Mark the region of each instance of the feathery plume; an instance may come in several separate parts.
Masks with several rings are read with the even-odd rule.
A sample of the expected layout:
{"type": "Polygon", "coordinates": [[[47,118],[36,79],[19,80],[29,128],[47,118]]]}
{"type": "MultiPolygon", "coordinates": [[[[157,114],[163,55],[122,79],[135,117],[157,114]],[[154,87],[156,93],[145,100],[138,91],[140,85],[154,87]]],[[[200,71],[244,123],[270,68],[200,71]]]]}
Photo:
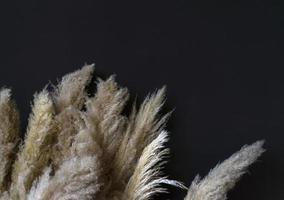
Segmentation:
{"type": "Polygon", "coordinates": [[[60,83],[55,88],[53,94],[53,99],[56,110],[56,114],[55,119],[57,126],[56,139],[56,143],[52,150],[52,160],[54,167],[59,167],[68,153],[73,140],[75,135],[79,132],[79,128],[84,124],[83,120],[81,116],[82,114],[80,110],[84,104],[87,97],[86,87],[89,83],[92,77],[92,74],[94,70],[94,64],[90,65],[86,65],[81,69],[69,74],[65,75],[62,79],[60,83]]]}
{"type": "Polygon", "coordinates": [[[71,105],[76,108],[81,109],[81,108],[84,104],[86,96],[86,92],[85,89],[86,85],[88,85],[90,81],[92,76],[91,76],[94,70],[94,64],[90,64],[92,65],[87,65],[85,66],[81,69],[69,74],[65,75],[55,89],[53,96],[56,108],[57,113],[59,113],[69,106],[71,105]]]}
{"type": "Polygon", "coordinates": [[[41,174],[43,168],[45,168],[50,158],[50,146],[53,138],[54,128],[54,108],[53,103],[47,91],[43,89],[43,91],[35,95],[33,108],[32,113],[29,119],[29,123],[26,136],[25,137],[25,142],[20,151],[17,159],[14,165],[14,171],[13,169],[12,179],[11,194],[13,198],[25,199],[25,196],[28,190],[29,190],[34,179],[41,174]]]}
{"type": "Polygon", "coordinates": [[[75,140],[71,148],[69,156],[64,161],[57,171],[56,169],[54,176],[50,176],[51,171],[50,167],[45,170],[44,174],[40,177],[38,181],[35,181],[31,190],[28,196],[27,200],[57,200],[74,199],[90,200],[94,199],[95,194],[99,191],[100,186],[98,182],[98,175],[100,171],[100,162],[97,158],[96,154],[99,154],[100,150],[96,143],[92,138],[91,133],[87,129],[83,129],[76,135],[75,140]]]}
{"type": "Polygon", "coordinates": [[[73,157],[69,160],[66,160],[55,173],[55,175],[51,177],[50,176],[51,169],[49,168],[44,172],[43,176],[40,177],[39,181],[34,184],[28,196],[27,200],[64,200],[69,199],[92,200],[94,195],[99,189],[99,185],[96,184],[97,174],[97,170],[96,168],[97,164],[97,160],[95,156],[88,156],[84,157],[73,157]]]}
{"type": "Polygon", "coordinates": [[[122,116],[121,113],[128,99],[128,92],[126,88],[119,88],[117,84],[114,79],[114,76],[111,77],[105,81],[99,80],[97,87],[97,93],[93,98],[89,98],[86,104],[86,109],[85,118],[84,118],[89,129],[93,131],[94,137],[96,141],[101,147],[105,154],[105,158],[109,158],[109,160],[112,160],[114,155],[117,151],[118,146],[122,137],[123,127],[124,129],[126,117],[122,116]]]}
{"type": "Polygon", "coordinates": [[[168,116],[168,114],[160,119],[158,118],[158,114],[164,102],[165,87],[153,94],[149,96],[145,99],[137,113],[135,108],[134,108],[129,121],[128,126],[125,133],[122,141],[118,151],[115,157],[114,164],[115,171],[114,172],[115,181],[117,181],[119,186],[122,182],[127,182],[127,181],[133,172],[136,165],[137,161],[141,155],[143,150],[159,133],[164,128],[164,124],[168,116]]]}
{"type": "Polygon", "coordinates": [[[74,138],[78,133],[80,129],[80,128],[84,126],[84,123],[79,110],[74,108],[75,107],[70,106],[55,116],[56,128],[57,128],[56,135],[55,144],[52,149],[52,153],[51,158],[53,164],[55,168],[59,167],[62,163],[67,155],[69,155],[70,149],[74,140],[74,138]]]}
{"type": "Polygon", "coordinates": [[[2,89],[0,92],[0,149],[0,192],[6,191],[9,181],[10,183],[9,176],[11,171],[11,167],[15,157],[15,148],[19,140],[19,114],[16,108],[16,106],[13,100],[11,100],[11,93],[10,89],[2,89]]]}
{"type": "Polygon", "coordinates": [[[113,180],[111,173],[111,168],[113,161],[114,157],[117,152],[123,136],[124,129],[126,125],[126,117],[121,115],[121,113],[128,99],[129,94],[126,88],[120,88],[115,81],[112,75],[107,81],[99,80],[97,87],[97,91],[94,97],[88,99],[86,103],[86,111],[84,114],[84,119],[87,126],[89,130],[93,132],[93,137],[102,150],[102,153],[100,159],[104,167],[101,176],[100,180],[103,184],[108,186],[104,187],[102,192],[102,196],[108,192],[109,187],[111,187],[113,180]]]}
{"type": "Polygon", "coordinates": [[[162,176],[161,172],[161,168],[164,163],[165,162],[161,162],[168,153],[168,149],[164,146],[168,139],[168,135],[166,131],[162,131],[149,145],[147,145],[138,161],[133,174],[130,179],[124,191],[121,199],[134,200],[149,200],[153,195],[158,193],[165,192],[165,188],[161,187],[161,184],[168,184],[173,185],[179,187],[185,187],[178,182],[169,180],[164,176],[162,176]]]}
{"type": "Polygon", "coordinates": [[[253,144],[249,146],[244,146],[241,150],[237,152],[210,171],[208,175],[204,179],[200,180],[199,176],[196,177],[192,183],[184,200],[227,200],[227,192],[232,189],[241,176],[245,173],[248,166],[255,162],[258,157],[264,152],[263,145],[263,141],[258,141],[253,144]]]}
{"type": "MultiPolygon", "coordinates": [[[[108,80],[98,80],[96,94],[92,97],[88,97],[85,87],[90,81],[94,66],[89,64],[81,69],[65,76],[51,94],[45,89],[35,96],[27,131],[24,141],[19,151],[15,163],[13,157],[18,140],[19,122],[19,117],[14,104],[10,97],[10,90],[4,88],[0,93],[0,200],[99,200],[150,200],[155,194],[167,191],[161,185],[168,184],[184,188],[182,184],[176,181],[169,180],[162,172],[165,157],[169,151],[165,146],[169,136],[165,130],[165,125],[170,113],[160,116],[160,112],[165,100],[165,87],[148,96],[137,111],[135,103],[129,116],[124,116],[122,112],[129,98],[129,94],[126,88],[119,87],[112,75],[108,80]]],[[[254,162],[264,151],[261,141],[245,147],[217,166],[201,181],[198,176],[193,182],[189,189],[185,200],[225,200],[227,193],[244,173],[248,166],[254,162]]]]}

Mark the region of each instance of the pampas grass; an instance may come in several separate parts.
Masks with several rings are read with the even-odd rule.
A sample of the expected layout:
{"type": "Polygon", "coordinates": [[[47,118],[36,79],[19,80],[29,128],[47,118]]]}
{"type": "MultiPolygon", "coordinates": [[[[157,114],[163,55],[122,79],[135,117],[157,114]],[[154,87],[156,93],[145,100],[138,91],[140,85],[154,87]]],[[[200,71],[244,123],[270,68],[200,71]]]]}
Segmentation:
{"type": "MultiPolygon", "coordinates": [[[[81,69],[63,77],[57,86],[53,86],[52,92],[45,88],[40,92],[35,94],[27,130],[23,141],[20,141],[19,132],[19,115],[15,104],[11,97],[11,90],[3,88],[0,93],[0,200],[138,200],[151,200],[155,194],[167,191],[162,185],[167,184],[182,188],[187,188],[181,183],[167,178],[162,172],[165,157],[170,151],[165,147],[169,137],[164,127],[170,113],[161,116],[160,112],[165,100],[165,87],[148,95],[139,107],[133,104],[131,113],[127,116],[122,113],[129,97],[128,89],[120,87],[112,76],[106,80],[98,79],[96,93],[92,95],[88,95],[86,88],[92,78],[94,65],[86,65],[81,69]]],[[[229,158],[212,169],[206,177],[201,180],[198,175],[193,181],[184,200],[225,200],[227,192],[232,188],[247,169],[263,152],[263,141],[259,141],[251,145],[245,146],[229,158]]]]}
{"type": "Polygon", "coordinates": [[[0,122],[1,120],[0,127],[0,161],[1,159],[0,166],[0,192],[3,192],[8,189],[9,184],[12,165],[14,161],[15,155],[15,149],[19,140],[19,114],[17,110],[16,106],[14,102],[11,98],[11,93],[10,89],[2,89],[0,92],[0,122]]]}
{"type": "Polygon", "coordinates": [[[209,173],[204,179],[200,180],[200,177],[197,175],[190,187],[186,196],[185,200],[226,200],[227,198],[226,193],[231,189],[232,189],[241,176],[245,173],[245,171],[249,165],[253,163],[265,150],[262,149],[263,141],[259,141],[249,146],[245,146],[239,151],[234,154],[229,158],[224,161],[220,164],[219,164],[209,172],[209,173]]]}

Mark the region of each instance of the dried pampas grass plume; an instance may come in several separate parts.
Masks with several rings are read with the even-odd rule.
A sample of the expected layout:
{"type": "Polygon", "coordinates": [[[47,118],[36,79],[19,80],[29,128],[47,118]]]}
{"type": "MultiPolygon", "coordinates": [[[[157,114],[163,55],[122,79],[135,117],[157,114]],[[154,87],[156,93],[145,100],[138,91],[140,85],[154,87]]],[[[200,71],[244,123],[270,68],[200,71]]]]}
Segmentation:
{"type": "Polygon", "coordinates": [[[54,133],[54,122],[53,118],[54,114],[54,110],[53,103],[47,91],[44,90],[40,93],[35,95],[34,103],[32,109],[32,113],[30,117],[27,132],[25,138],[24,143],[19,150],[17,159],[14,164],[12,176],[12,183],[10,191],[11,195],[12,196],[17,199],[24,199],[27,192],[30,188],[34,179],[42,173],[42,169],[47,165],[50,158],[50,147],[52,140],[52,136],[54,133]]]}
{"type": "Polygon", "coordinates": [[[245,173],[245,171],[249,165],[253,163],[265,150],[262,149],[263,141],[259,141],[249,146],[245,146],[239,151],[234,154],[229,158],[224,161],[220,164],[213,168],[205,178],[201,180],[199,176],[196,176],[189,189],[185,200],[226,200],[227,198],[226,193],[231,189],[232,189],[241,176],[245,173]]]}
{"type": "MultiPolygon", "coordinates": [[[[162,184],[167,184],[182,188],[186,187],[178,181],[169,180],[162,172],[165,157],[169,152],[165,145],[168,140],[168,134],[164,127],[170,113],[161,116],[160,112],[165,100],[165,87],[148,95],[139,108],[133,103],[131,114],[128,116],[122,113],[129,97],[128,89],[120,87],[112,76],[106,80],[98,79],[96,93],[92,96],[87,95],[86,86],[90,83],[94,69],[94,65],[86,65],[81,69],[66,75],[51,92],[46,88],[35,95],[27,129],[23,142],[19,136],[19,115],[14,102],[11,98],[11,90],[3,88],[0,93],[0,200],[138,200],[151,200],[155,194],[167,191],[162,184]]],[[[263,141],[259,141],[251,145],[246,146],[226,160],[218,165],[201,181],[198,175],[189,188],[185,200],[225,200],[227,192],[231,189],[248,168],[263,152],[263,141]]]]}
{"type": "Polygon", "coordinates": [[[11,98],[11,93],[10,89],[2,89],[0,92],[0,149],[0,192],[3,192],[8,189],[10,176],[11,172],[11,168],[14,161],[16,148],[17,144],[19,141],[19,114],[17,110],[16,106],[14,102],[11,98]]]}

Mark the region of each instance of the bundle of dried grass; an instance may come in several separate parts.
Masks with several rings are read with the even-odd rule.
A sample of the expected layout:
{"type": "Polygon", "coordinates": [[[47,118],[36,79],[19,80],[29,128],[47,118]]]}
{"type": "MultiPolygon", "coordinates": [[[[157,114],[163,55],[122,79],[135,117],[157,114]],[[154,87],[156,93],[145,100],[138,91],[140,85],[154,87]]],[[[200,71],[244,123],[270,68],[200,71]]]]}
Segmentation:
{"type": "MultiPolygon", "coordinates": [[[[19,144],[19,116],[15,104],[11,98],[10,89],[1,89],[0,95],[0,199],[5,200],[110,200],[150,200],[155,194],[166,191],[161,184],[168,184],[184,188],[182,184],[176,181],[169,180],[162,174],[161,169],[168,151],[165,144],[168,139],[168,134],[164,129],[169,113],[161,117],[160,112],[165,100],[165,88],[160,89],[147,97],[139,108],[134,104],[130,116],[124,116],[122,112],[127,102],[129,95],[127,89],[118,86],[113,76],[106,80],[98,80],[96,93],[93,97],[89,97],[85,89],[89,83],[94,69],[94,65],[87,65],[81,69],[63,77],[60,83],[51,92],[46,89],[35,95],[32,111],[24,140],[19,144]]],[[[227,193],[246,170],[263,152],[262,146],[263,142],[257,142],[249,146],[246,146],[222,163],[216,166],[203,180],[195,179],[189,189],[185,200],[225,200],[227,193]]]]}

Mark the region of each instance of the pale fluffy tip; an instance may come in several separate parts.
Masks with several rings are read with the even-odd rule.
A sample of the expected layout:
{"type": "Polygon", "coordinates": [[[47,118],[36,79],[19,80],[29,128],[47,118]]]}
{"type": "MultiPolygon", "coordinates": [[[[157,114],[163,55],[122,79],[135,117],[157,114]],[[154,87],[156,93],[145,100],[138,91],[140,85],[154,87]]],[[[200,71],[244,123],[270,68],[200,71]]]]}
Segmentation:
{"type": "Polygon", "coordinates": [[[2,88],[4,89],[1,89],[0,94],[0,100],[1,104],[3,102],[9,101],[11,96],[11,89],[6,88],[2,88]]]}
{"type": "Polygon", "coordinates": [[[263,146],[265,142],[265,140],[260,140],[258,141],[257,141],[254,143],[252,145],[253,148],[258,149],[262,154],[265,150],[263,147],[263,146]]]}
{"type": "Polygon", "coordinates": [[[167,89],[166,85],[162,85],[164,86],[158,90],[157,93],[158,94],[162,95],[160,96],[165,96],[166,91],[167,89]]]}
{"type": "Polygon", "coordinates": [[[89,65],[86,64],[83,66],[81,70],[86,72],[87,73],[93,73],[93,72],[95,68],[95,64],[94,63],[89,65]]]}
{"type": "Polygon", "coordinates": [[[263,146],[265,142],[265,140],[259,140],[255,142],[248,147],[252,147],[260,149],[263,149],[263,146]]]}
{"type": "Polygon", "coordinates": [[[166,91],[166,87],[165,85],[161,88],[156,90],[151,94],[152,93],[148,94],[147,98],[152,99],[160,100],[164,100],[166,91]]]}
{"type": "Polygon", "coordinates": [[[263,147],[264,144],[264,140],[260,140],[258,141],[257,141],[250,145],[246,145],[242,148],[242,152],[246,154],[247,157],[252,159],[252,163],[253,162],[261,155],[265,152],[265,149],[263,147]]]}
{"type": "Polygon", "coordinates": [[[48,91],[45,89],[43,89],[40,93],[36,93],[34,96],[34,98],[38,100],[41,104],[45,104],[46,102],[51,101],[50,99],[50,95],[48,91]]]}
{"type": "Polygon", "coordinates": [[[262,147],[264,145],[265,141],[266,140],[260,140],[256,142],[255,143],[255,144],[262,147]]]}

